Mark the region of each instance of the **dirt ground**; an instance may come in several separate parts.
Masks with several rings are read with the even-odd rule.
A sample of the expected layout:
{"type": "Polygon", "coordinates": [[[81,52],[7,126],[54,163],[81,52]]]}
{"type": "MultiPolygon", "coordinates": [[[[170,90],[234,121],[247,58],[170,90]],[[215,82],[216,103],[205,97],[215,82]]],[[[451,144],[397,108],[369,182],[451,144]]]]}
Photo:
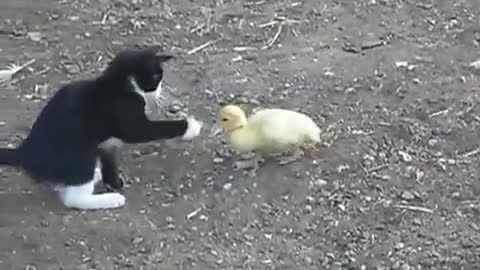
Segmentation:
{"type": "Polygon", "coordinates": [[[163,0],[62,1],[2,0],[0,5],[0,66],[36,61],[0,87],[0,137],[3,145],[17,144],[48,97],[65,82],[97,75],[117,51],[134,46],[155,45],[178,57],[166,66],[166,82],[176,88],[176,94],[188,111],[212,126],[215,112],[226,102],[240,103],[249,111],[259,106],[297,109],[312,115],[324,130],[336,134],[330,147],[325,146],[317,160],[304,160],[281,167],[275,160],[267,160],[256,173],[234,169],[232,165],[238,158],[223,142],[223,135],[209,136],[208,127],[199,140],[171,148],[158,144],[128,146],[123,152],[122,169],[130,184],[122,191],[127,197],[127,205],[119,210],[82,212],[65,209],[48,187],[36,185],[18,170],[4,167],[0,171],[0,270],[182,269],[480,269],[480,185],[479,178],[480,72],[468,66],[480,57],[480,2],[476,0],[344,0],[221,0],[213,1],[163,0]]]}

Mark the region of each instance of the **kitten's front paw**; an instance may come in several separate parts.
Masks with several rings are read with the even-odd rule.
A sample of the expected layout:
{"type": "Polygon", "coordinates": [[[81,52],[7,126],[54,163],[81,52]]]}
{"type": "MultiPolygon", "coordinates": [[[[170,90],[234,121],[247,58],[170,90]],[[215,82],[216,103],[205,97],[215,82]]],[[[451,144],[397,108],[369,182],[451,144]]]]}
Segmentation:
{"type": "Polygon", "coordinates": [[[126,200],[125,196],[119,193],[105,193],[103,194],[102,195],[104,200],[103,203],[103,208],[116,208],[121,207],[125,205],[126,200]]]}
{"type": "Polygon", "coordinates": [[[188,119],[187,117],[187,129],[185,133],[182,138],[184,140],[190,140],[196,137],[200,134],[203,123],[194,119],[193,117],[189,117],[188,119]]]}
{"type": "Polygon", "coordinates": [[[108,178],[103,179],[104,185],[106,186],[107,190],[113,191],[114,190],[118,190],[122,189],[125,185],[125,178],[120,174],[116,176],[112,176],[108,178]]]}

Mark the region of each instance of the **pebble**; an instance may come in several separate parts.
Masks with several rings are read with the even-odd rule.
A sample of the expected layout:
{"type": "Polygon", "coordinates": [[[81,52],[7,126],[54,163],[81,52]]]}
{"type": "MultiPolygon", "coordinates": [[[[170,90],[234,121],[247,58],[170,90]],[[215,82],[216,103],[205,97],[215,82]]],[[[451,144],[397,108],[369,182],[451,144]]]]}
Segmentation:
{"type": "Polygon", "coordinates": [[[404,243],[400,242],[399,242],[395,244],[395,249],[398,250],[403,249],[405,247],[404,243]]]}
{"type": "Polygon", "coordinates": [[[328,182],[326,180],[320,179],[316,179],[313,183],[315,187],[320,188],[326,185],[327,185],[328,182]]]}
{"type": "Polygon", "coordinates": [[[225,162],[224,161],[224,159],[219,157],[215,157],[214,159],[213,157],[213,163],[217,164],[225,162]]]}
{"type": "Polygon", "coordinates": [[[408,191],[404,191],[401,196],[402,199],[407,200],[411,200],[415,199],[415,197],[413,193],[408,191]]]}
{"type": "Polygon", "coordinates": [[[256,100],[258,99],[253,99],[253,98],[249,100],[249,102],[250,104],[259,105],[261,104],[260,101],[256,100]]]}
{"type": "Polygon", "coordinates": [[[428,145],[431,147],[436,147],[434,146],[438,145],[439,142],[438,139],[431,139],[428,141],[428,145]]]}
{"type": "Polygon", "coordinates": [[[399,62],[395,62],[395,66],[398,68],[403,68],[408,67],[408,62],[406,61],[397,61],[399,62]]]}
{"type": "Polygon", "coordinates": [[[48,227],[49,225],[48,221],[46,220],[42,220],[40,223],[42,227],[48,227]]]}
{"type": "Polygon", "coordinates": [[[422,225],[422,221],[418,218],[414,218],[412,221],[412,223],[418,226],[422,225]]]}
{"type": "Polygon", "coordinates": [[[27,33],[28,39],[29,37],[32,41],[39,42],[42,38],[42,34],[39,32],[29,32],[27,33]]]}
{"type": "Polygon", "coordinates": [[[305,258],[304,258],[306,263],[310,265],[310,263],[311,265],[313,261],[311,257],[307,256],[305,256],[305,258]]]}
{"type": "Polygon", "coordinates": [[[232,183],[226,183],[223,188],[225,189],[223,190],[230,190],[232,186],[232,183]]]}
{"type": "Polygon", "coordinates": [[[135,237],[132,242],[134,244],[132,245],[137,245],[141,244],[144,240],[144,238],[142,237],[135,237]]]}

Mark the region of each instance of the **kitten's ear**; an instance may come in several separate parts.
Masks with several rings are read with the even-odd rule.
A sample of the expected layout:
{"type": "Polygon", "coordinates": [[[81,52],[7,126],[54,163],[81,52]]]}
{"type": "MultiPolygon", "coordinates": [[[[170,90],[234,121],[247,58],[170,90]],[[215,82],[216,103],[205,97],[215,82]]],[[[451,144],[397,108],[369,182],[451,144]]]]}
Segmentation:
{"type": "Polygon", "coordinates": [[[169,60],[174,58],[174,56],[170,55],[160,54],[158,54],[156,55],[160,62],[161,63],[169,61],[169,60]]]}

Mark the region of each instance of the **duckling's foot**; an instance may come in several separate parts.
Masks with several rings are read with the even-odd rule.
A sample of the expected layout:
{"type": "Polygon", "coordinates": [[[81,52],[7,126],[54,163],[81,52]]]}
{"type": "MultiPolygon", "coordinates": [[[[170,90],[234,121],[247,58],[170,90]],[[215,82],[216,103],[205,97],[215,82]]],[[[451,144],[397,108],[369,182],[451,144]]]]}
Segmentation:
{"type": "Polygon", "coordinates": [[[301,151],[303,152],[303,156],[312,159],[314,158],[313,152],[315,149],[315,147],[311,145],[304,145],[300,147],[301,151]]]}
{"type": "Polygon", "coordinates": [[[279,158],[279,164],[281,165],[285,165],[291,163],[292,163],[298,160],[304,155],[303,151],[299,148],[297,148],[293,151],[292,155],[285,157],[279,158]]]}

